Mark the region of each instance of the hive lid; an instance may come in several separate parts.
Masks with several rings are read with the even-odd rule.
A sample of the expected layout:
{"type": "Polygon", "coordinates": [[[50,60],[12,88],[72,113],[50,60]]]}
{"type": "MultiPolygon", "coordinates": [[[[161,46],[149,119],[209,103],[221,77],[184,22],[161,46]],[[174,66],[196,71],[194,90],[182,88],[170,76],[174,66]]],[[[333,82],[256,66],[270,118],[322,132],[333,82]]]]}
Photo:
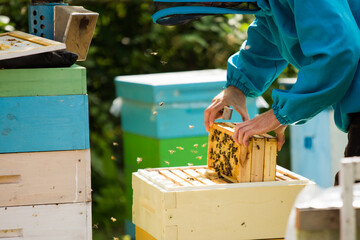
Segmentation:
{"type": "Polygon", "coordinates": [[[168,102],[176,102],[209,101],[220,92],[225,85],[226,81],[226,70],[218,69],[213,69],[211,70],[187,71],[179,72],[147,74],[137,75],[119,76],[115,78],[116,92],[118,97],[138,101],[151,103],[168,102]]]}

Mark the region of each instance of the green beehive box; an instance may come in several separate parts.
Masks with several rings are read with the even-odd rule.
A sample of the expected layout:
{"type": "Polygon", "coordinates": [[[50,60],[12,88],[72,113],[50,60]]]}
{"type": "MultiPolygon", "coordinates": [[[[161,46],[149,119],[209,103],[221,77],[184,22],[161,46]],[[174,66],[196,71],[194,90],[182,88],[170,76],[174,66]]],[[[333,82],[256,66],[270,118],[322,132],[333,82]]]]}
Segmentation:
{"type": "Polygon", "coordinates": [[[131,174],[139,169],[147,168],[162,167],[188,166],[188,164],[199,165],[207,165],[207,147],[208,137],[207,135],[194,137],[189,137],[165,139],[158,139],[137,135],[132,133],[124,132],[123,136],[126,182],[127,215],[130,217],[132,206],[132,197],[131,174]]]}
{"type": "Polygon", "coordinates": [[[87,94],[86,83],[86,68],[76,65],[71,66],[73,67],[65,68],[49,68],[27,69],[6,69],[0,70],[0,97],[12,97],[35,96],[47,96],[70,95],[83,95],[87,94]]]}

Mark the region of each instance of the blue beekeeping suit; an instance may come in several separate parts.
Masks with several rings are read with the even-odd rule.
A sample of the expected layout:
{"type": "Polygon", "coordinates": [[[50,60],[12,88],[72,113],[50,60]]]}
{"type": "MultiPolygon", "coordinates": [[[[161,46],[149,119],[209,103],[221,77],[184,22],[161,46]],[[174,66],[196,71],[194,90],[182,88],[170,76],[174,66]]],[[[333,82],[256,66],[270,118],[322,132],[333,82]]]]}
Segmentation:
{"type": "MultiPolygon", "coordinates": [[[[350,122],[349,113],[360,112],[360,67],[359,63],[360,53],[360,0],[259,0],[250,2],[247,9],[228,8],[200,6],[193,6],[202,10],[184,11],[190,6],[183,6],[181,12],[176,12],[173,6],[170,13],[166,13],[158,19],[157,12],[154,16],[154,22],[162,23],[159,19],[170,22],[177,17],[186,20],[200,17],[206,14],[206,8],[212,10],[207,14],[238,13],[250,13],[255,14],[255,19],[248,29],[248,39],[243,44],[240,50],[228,59],[228,65],[227,86],[232,85],[242,90],[246,96],[253,97],[261,95],[285,68],[289,63],[299,69],[297,82],[289,91],[274,89],[272,95],[274,102],[272,107],[276,117],[282,125],[306,123],[305,122],[326,108],[332,106],[335,110],[335,123],[342,130],[346,132],[350,122]]],[[[168,0],[162,0],[166,2],[173,2],[168,0]]],[[[184,0],[176,2],[187,2],[184,0]]]]}

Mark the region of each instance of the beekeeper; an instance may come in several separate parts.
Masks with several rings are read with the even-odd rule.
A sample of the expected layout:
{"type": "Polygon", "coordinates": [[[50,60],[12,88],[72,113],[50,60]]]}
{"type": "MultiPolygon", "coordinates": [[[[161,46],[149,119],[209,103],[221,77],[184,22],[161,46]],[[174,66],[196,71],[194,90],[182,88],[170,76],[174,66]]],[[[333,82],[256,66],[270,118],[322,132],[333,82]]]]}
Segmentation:
{"type": "Polygon", "coordinates": [[[209,14],[255,14],[255,19],[249,27],[247,40],[242,44],[240,51],[231,56],[228,61],[226,88],[214,98],[212,104],[204,111],[205,123],[207,131],[217,118],[221,117],[221,110],[226,106],[232,106],[241,115],[244,122],[237,124],[234,135],[234,140],[239,144],[247,145],[250,136],[273,131],[277,134],[279,150],[285,141],[284,132],[287,125],[304,123],[325,109],[331,106],[335,111],[335,122],[338,128],[345,132],[349,132],[349,142],[344,156],[360,156],[360,67],[359,63],[360,51],[360,0],[261,0],[237,1],[232,0],[204,2],[195,0],[161,1],[155,0],[157,11],[153,16],[154,22],[166,25],[182,24],[209,14]],[[297,81],[289,91],[275,89],[272,93],[274,102],[270,110],[250,120],[246,106],[246,97],[257,97],[263,93],[286,67],[290,63],[299,70],[297,81]]]}

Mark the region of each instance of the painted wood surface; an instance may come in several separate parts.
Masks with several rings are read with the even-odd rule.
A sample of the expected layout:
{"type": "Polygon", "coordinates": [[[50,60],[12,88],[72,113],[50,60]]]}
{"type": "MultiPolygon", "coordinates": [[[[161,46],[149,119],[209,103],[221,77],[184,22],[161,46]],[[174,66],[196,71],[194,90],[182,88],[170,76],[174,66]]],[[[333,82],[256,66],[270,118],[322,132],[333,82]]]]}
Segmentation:
{"type": "MultiPolygon", "coordinates": [[[[125,131],[137,134],[160,139],[199,136],[207,134],[203,121],[204,115],[204,110],[210,105],[212,97],[207,101],[169,103],[165,102],[161,107],[160,104],[150,104],[123,99],[122,111],[121,112],[122,126],[125,131]],[[193,128],[188,126],[194,126],[193,128]]],[[[258,112],[255,99],[247,99],[247,105],[250,117],[253,118],[258,112]]],[[[238,122],[242,122],[240,115],[234,112],[232,121],[238,122]]]]}
{"type": "Polygon", "coordinates": [[[221,91],[222,87],[224,87],[226,80],[226,70],[216,69],[210,70],[190,71],[166,73],[148,74],[124,76],[119,76],[115,78],[116,91],[118,96],[126,99],[138,101],[146,103],[158,103],[163,102],[167,103],[182,102],[198,102],[206,100],[210,100],[221,91]]]}
{"type": "Polygon", "coordinates": [[[5,69],[0,71],[0,97],[12,97],[35,96],[71,95],[83,95],[87,93],[86,84],[86,68],[76,65],[69,68],[51,68],[29,69],[5,69]]]}
{"type": "Polygon", "coordinates": [[[145,177],[140,172],[133,174],[134,205],[133,210],[133,221],[136,226],[144,230],[156,239],[171,240],[175,239],[180,240],[195,239],[199,240],[206,239],[226,239],[230,240],[282,238],[285,234],[289,214],[297,195],[311,181],[286,181],[218,184],[219,188],[213,186],[203,187],[195,186],[189,187],[185,186],[173,187],[174,191],[169,191],[158,185],[156,181],[151,181],[151,176],[145,177]]]}
{"type": "Polygon", "coordinates": [[[90,156],[90,149],[85,150],[46,152],[20,153],[0,154],[0,207],[41,204],[84,202],[91,201],[91,187],[90,156]]]}
{"type": "Polygon", "coordinates": [[[202,165],[206,164],[207,146],[207,136],[164,139],[159,139],[151,138],[127,132],[123,132],[124,153],[126,184],[125,192],[128,200],[126,204],[127,216],[131,219],[132,198],[131,177],[132,173],[137,171],[138,169],[159,167],[178,166],[186,166],[189,164],[198,165],[202,165]],[[137,158],[141,158],[141,162],[137,162],[137,158]]]}
{"type": "Polygon", "coordinates": [[[56,240],[92,240],[91,209],[91,203],[73,203],[73,204],[39,205],[15,207],[0,207],[0,240],[15,240],[19,239],[36,240],[47,240],[51,239],[56,240]]]}
{"type": "MultiPolygon", "coordinates": [[[[137,134],[161,139],[168,138],[198,136],[207,134],[203,121],[204,111],[211,103],[211,101],[222,89],[225,85],[226,81],[226,70],[208,70],[153,74],[126,76],[120,76],[115,78],[117,96],[123,98],[123,103],[121,111],[122,126],[125,131],[137,134]],[[189,124],[195,127],[189,129],[189,124]]],[[[251,118],[255,117],[258,113],[258,109],[256,105],[256,99],[250,97],[247,101],[247,107],[251,118]]],[[[239,122],[242,121],[239,113],[233,113],[233,121],[239,122]]]]}
{"type": "Polygon", "coordinates": [[[8,59],[13,58],[35,54],[65,49],[66,47],[64,43],[58,42],[26,33],[18,31],[13,31],[15,32],[11,32],[0,34],[0,44],[2,47],[0,50],[0,60],[8,59]]]}
{"type": "Polygon", "coordinates": [[[67,96],[52,96],[30,97],[16,97],[8,98],[4,97],[0,98],[0,153],[23,152],[48,151],[88,149],[89,145],[88,101],[87,95],[71,95],[67,96]]]}
{"type": "Polygon", "coordinates": [[[340,160],[343,156],[345,147],[348,141],[347,138],[347,134],[336,128],[333,117],[334,117],[334,110],[326,109],[317,115],[308,122],[302,125],[290,125],[291,166],[293,171],[306,177],[316,182],[321,187],[325,188],[333,186],[334,182],[334,176],[340,168],[340,160]]]}

